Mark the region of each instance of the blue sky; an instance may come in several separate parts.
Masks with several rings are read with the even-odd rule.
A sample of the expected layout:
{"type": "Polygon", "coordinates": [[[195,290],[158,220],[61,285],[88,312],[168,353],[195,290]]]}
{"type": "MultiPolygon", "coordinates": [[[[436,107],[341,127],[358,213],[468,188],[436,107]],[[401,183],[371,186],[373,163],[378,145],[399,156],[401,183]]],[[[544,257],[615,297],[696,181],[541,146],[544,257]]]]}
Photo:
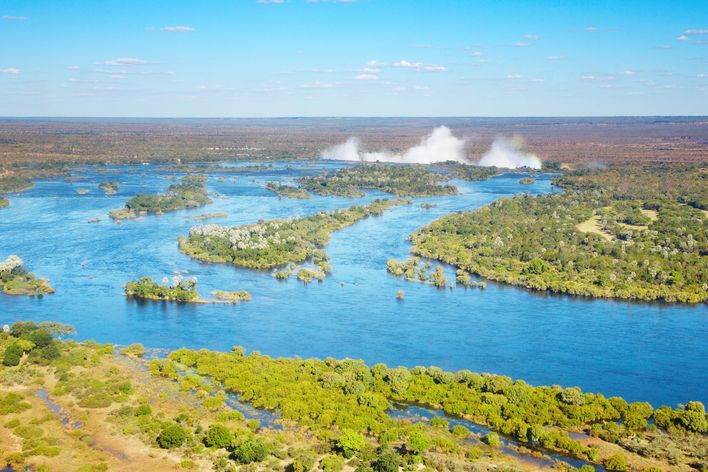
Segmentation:
{"type": "Polygon", "coordinates": [[[296,0],[119,0],[0,0],[0,116],[457,116],[694,115],[708,115],[708,1],[608,1],[296,0]]]}

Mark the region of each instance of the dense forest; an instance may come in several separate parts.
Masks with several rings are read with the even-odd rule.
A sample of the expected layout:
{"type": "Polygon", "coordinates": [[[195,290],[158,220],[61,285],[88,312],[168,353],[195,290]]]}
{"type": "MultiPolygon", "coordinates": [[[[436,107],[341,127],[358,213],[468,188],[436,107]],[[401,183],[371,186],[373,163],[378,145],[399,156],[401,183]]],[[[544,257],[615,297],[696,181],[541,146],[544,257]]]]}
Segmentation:
{"type": "MultiPolygon", "coordinates": [[[[411,203],[406,200],[384,200],[377,200],[365,206],[353,206],[347,209],[318,213],[306,217],[275,220],[230,228],[215,225],[194,226],[187,237],[179,238],[180,249],[189,256],[205,262],[228,263],[252,269],[272,269],[294,263],[301,263],[311,258],[322,278],[329,271],[328,256],[322,248],[328,243],[332,232],[339,230],[367,217],[378,215],[391,206],[411,203]]],[[[287,278],[292,271],[281,272],[279,278],[287,278]]],[[[308,273],[302,273],[303,277],[307,278],[308,273]]]]}
{"type": "Polygon", "coordinates": [[[363,164],[338,170],[333,172],[327,172],[322,175],[300,178],[299,182],[305,190],[324,196],[333,195],[348,197],[358,197],[363,196],[362,190],[369,189],[378,190],[400,196],[424,196],[449,195],[457,193],[457,188],[451,185],[441,185],[449,177],[429,171],[425,166],[409,165],[390,165],[375,163],[373,164],[363,164]]]}
{"type": "Polygon", "coordinates": [[[187,174],[182,179],[182,183],[170,185],[165,194],[139,194],[129,200],[123,209],[111,211],[108,215],[115,220],[134,218],[140,214],[158,214],[188,208],[193,208],[207,205],[213,201],[208,197],[206,186],[208,176],[201,174],[187,174]]]}
{"type": "MultiPolygon", "coordinates": [[[[614,472],[680,470],[705,467],[707,419],[702,403],[692,402],[674,409],[582,392],[578,388],[536,387],[506,377],[462,371],[453,374],[435,367],[393,368],[380,364],[369,367],[359,360],[276,359],[235,346],[230,353],[182,349],[157,358],[138,343],[124,347],[60,339],[75,331],[61,323],[29,321],[6,326],[0,334],[0,460],[18,469],[28,465],[37,470],[99,471],[120,469],[125,461],[136,469],[152,470],[191,469],[220,471],[260,470],[394,472],[404,470],[514,471],[526,469],[522,455],[541,457],[548,451],[558,451],[614,472]],[[387,414],[393,402],[416,403],[443,410],[451,417],[465,417],[494,431],[483,436],[440,416],[427,423],[398,420],[387,414]],[[258,420],[240,411],[241,401],[272,412],[258,420]],[[520,445],[501,447],[500,435],[520,445]]],[[[591,465],[584,465],[583,472],[595,470],[591,465]]]]}
{"type": "Polygon", "coordinates": [[[586,296],[696,303],[708,301],[708,239],[706,212],[697,208],[705,197],[704,169],[686,166],[672,171],[635,169],[625,181],[621,170],[599,170],[572,174],[558,178],[556,182],[567,190],[563,193],[533,197],[526,194],[499,200],[482,209],[446,216],[412,235],[413,251],[417,255],[440,260],[490,279],[537,289],[586,296]]]}

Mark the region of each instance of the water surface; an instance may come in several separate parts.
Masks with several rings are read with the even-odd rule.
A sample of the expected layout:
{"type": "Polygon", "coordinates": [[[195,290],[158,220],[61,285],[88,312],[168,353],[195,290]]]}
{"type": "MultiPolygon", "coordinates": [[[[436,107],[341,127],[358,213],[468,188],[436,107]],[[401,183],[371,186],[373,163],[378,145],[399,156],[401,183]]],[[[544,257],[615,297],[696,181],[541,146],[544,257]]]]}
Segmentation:
{"type": "Polygon", "coordinates": [[[234,344],[275,356],[362,358],[368,363],[382,362],[395,366],[436,365],[448,370],[466,369],[508,375],[535,384],[557,384],[669,406],[695,399],[708,402],[708,312],[707,307],[623,302],[544,294],[488,282],[487,289],[443,289],[398,279],[385,272],[387,258],[406,259],[411,246],[406,237],[417,228],[451,212],[476,208],[519,192],[542,193],[552,191],[549,176],[543,176],[530,185],[519,184],[520,175],[508,175],[481,182],[456,182],[462,195],[415,199],[414,205],[397,207],[334,234],[328,248],[334,272],[323,282],[306,286],[297,280],[277,281],[267,272],[251,271],[224,265],[208,265],[190,259],[178,251],[176,238],[197,223],[188,218],[203,213],[228,212],[228,217],[207,222],[233,225],[301,215],[364,203],[386,195],[371,191],[362,199],[318,197],[307,200],[280,199],[262,187],[270,180],[287,180],[343,164],[318,162],[287,165],[279,163],[263,172],[210,172],[209,191],[219,193],[212,205],[116,224],[106,216],[138,192],[161,192],[180,175],[158,166],[91,168],[73,169],[72,176],[82,179],[70,182],[59,179],[37,182],[34,188],[18,196],[10,196],[11,206],[0,211],[0,258],[17,253],[36,274],[49,278],[58,293],[40,299],[0,296],[0,324],[20,319],[56,320],[75,325],[81,338],[123,344],[138,342],[153,348],[207,348],[227,351],[234,344]],[[198,277],[200,292],[207,297],[212,290],[248,290],[253,296],[253,301],[237,305],[183,305],[159,302],[139,303],[122,296],[123,283],[147,274],[158,281],[181,270],[198,277]],[[123,184],[116,196],[107,197],[96,186],[102,181],[118,181],[123,184]],[[426,211],[418,207],[423,201],[439,205],[426,211]],[[394,297],[398,290],[406,291],[403,302],[394,297]],[[76,189],[90,189],[87,195],[77,195],[76,189]],[[86,223],[99,215],[101,223],[86,223]]]}

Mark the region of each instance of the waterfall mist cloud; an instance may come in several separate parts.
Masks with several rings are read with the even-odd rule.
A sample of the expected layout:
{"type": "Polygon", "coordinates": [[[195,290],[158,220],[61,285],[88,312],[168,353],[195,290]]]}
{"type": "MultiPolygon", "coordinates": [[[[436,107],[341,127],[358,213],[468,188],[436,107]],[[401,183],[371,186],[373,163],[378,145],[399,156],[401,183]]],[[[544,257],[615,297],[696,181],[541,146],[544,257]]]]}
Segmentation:
{"type": "Polygon", "coordinates": [[[514,169],[515,168],[526,167],[536,169],[540,169],[542,166],[541,160],[535,154],[526,152],[524,148],[523,140],[519,137],[514,137],[513,139],[497,138],[493,143],[490,148],[482,157],[478,164],[479,166],[488,167],[497,167],[514,169]]]}
{"type": "Polygon", "coordinates": [[[419,164],[447,161],[470,162],[465,158],[464,148],[465,140],[455,137],[447,126],[439,126],[433,130],[431,134],[422,139],[420,144],[411,148],[402,154],[397,154],[386,151],[372,152],[364,152],[360,150],[360,142],[358,138],[352,136],[345,142],[328,148],[320,154],[325,159],[370,162],[374,161],[419,164]]]}

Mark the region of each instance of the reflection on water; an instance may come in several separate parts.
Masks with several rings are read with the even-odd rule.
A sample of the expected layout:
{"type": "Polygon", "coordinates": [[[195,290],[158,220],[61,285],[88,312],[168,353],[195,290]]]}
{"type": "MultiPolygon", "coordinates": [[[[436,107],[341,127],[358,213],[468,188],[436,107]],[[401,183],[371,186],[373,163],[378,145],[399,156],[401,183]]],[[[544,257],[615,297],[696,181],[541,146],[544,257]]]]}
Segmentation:
{"type": "Polygon", "coordinates": [[[108,211],[122,207],[128,198],[140,192],[163,192],[178,174],[159,166],[114,167],[78,169],[72,175],[85,178],[74,183],[60,179],[37,182],[34,189],[10,198],[11,206],[0,211],[0,258],[17,253],[37,275],[50,278],[58,293],[40,299],[0,296],[0,324],[20,319],[55,320],[75,325],[81,339],[171,349],[182,347],[228,350],[235,344],[273,356],[360,358],[371,364],[382,362],[394,366],[436,365],[445,369],[497,373],[523,379],[532,384],[559,384],[653,403],[674,405],[693,399],[708,402],[708,342],[708,308],[642,303],[638,304],[550,295],[489,283],[486,290],[442,290],[392,277],[385,270],[387,258],[405,259],[410,252],[409,233],[449,212],[473,209],[518,192],[541,193],[551,191],[550,176],[542,176],[530,185],[519,184],[519,175],[502,176],[482,182],[457,182],[461,195],[415,199],[414,205],[397,207],[334,234],[328,247],[333,273],[323,282],[306,286],[295,280],[277,282],[269,273],[200,263],[179,253],[175,239],[197,223],[190,218],[203,213],[228,213],[213,223],[232,225],[303,215],[367,202],[386,195],[371,191],[362,199],[319,197],[303,200],[280,199],[263,187],[271,180],[284,181],[346,164],[321,162],[278,164],[264,170],[212,172],[208,189],[219,194],[209,206],[115,224],[107,218],[108,211]],[[254,300],[236,305],[138,304],[121,295],[124,282],[147,274],[158,280],[178,272],[198,277],[201,294],[218,290],[248,290],[254,300]],[[122,182],[117,195],[108,197],[96,186],[106,180],[122,182]],[[404,301],[395,300],[398,290],[406,291],[404,301]],[[438,204],[429,210],[419,208],[425,202],[438,204]],[[77,195],[76,188],[90,189],[88,195],[77,195]],[[101,223],[86,223],[97,216],[101,223]]]}

